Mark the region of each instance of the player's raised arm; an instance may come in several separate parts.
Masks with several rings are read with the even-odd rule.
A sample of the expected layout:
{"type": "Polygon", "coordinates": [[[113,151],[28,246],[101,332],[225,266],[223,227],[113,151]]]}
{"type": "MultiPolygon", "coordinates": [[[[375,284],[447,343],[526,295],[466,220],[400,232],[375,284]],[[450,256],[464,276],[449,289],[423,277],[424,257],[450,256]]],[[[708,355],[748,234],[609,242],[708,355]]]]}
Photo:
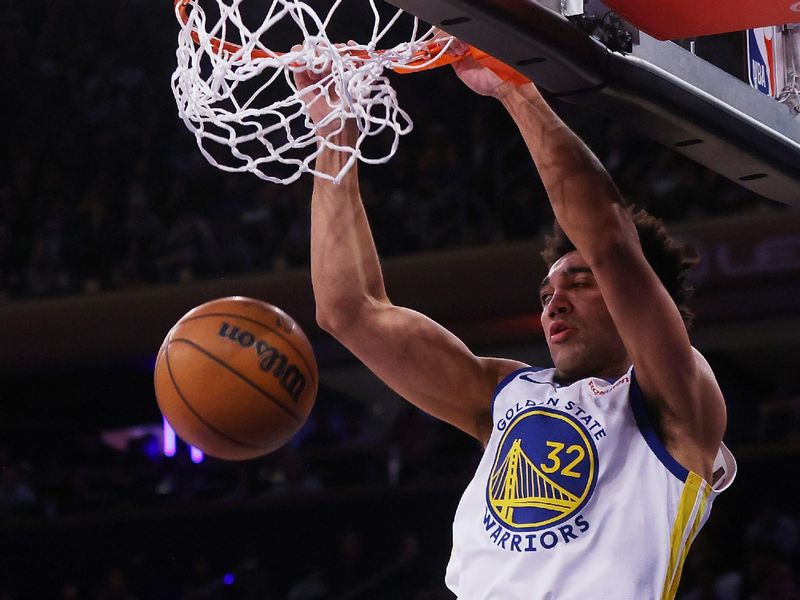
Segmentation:
{"type": "MultiPolygon", "coordinates": [[[[352,166],[339,185],[319,177],[315,179],[312,201],[311,246],[311,272],[319,324],[333,335],[380,378],[399,394],[427,412],[461,429],[482,441],[487,439],[491,429],[491,398],[498,379],[507,373],[524,365],[512,361],[478,358],[453,334],[423,315],[410,309],[394,306],[387,297],[377,253],[360,195],[356,166],[352,166]]],[[[327,149],[318,157],[316,167],[322,173],[337,174],[346,158],[345,153],[327,149]]],[[[340,146],[351,145],[356,141],[355,123],[350,121],[330,140],[340,146]]],[[[325,117],[324,98],[319,98],[311,107],[311,117],[317,120],[325,117]]],[[[298,87],[304,88],[314,81],[307,73],[296,73],[298,87]]],[[[310,90],[303,100],[311,103],[315,92],[310,90]]]]}
{"type": "Polygon", "coordinates": [[[547,192],[557,221],[588,267],[589,284],[597,284],[650,406],[661,422],[661,435],[672,454],[687,467],[707,477],[724,432],[726,417],[722,396],[712,372],[702,356],[691,347],[687,331],[678,308],[646,259],[630,211],[626,208],[614,183],[600,162],[586,146],[555,114],[532,84],[516,87],[502,82],[491,72],[468,59],[456,64],[456,72],[474,91],[499,98],[518,126],[530,151],[547,192]]]}

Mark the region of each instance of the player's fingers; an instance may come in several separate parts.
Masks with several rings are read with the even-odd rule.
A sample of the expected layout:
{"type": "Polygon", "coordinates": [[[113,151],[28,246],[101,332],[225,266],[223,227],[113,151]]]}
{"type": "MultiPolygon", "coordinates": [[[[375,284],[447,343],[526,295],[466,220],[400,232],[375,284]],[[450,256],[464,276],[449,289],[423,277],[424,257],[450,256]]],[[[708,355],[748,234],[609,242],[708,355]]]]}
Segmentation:
{"type": "Polygon", "coordinates": [[[459,56],[463,56],[469,53],[470,46],[457,38],[453,38],[448,48],[447,52],[452,55],[459,56]]]}
{"type": "Polygon", "coordinates": [[[456,37],[439,28],[434,28],[434,35],[431,40],[433,42],[447,47],[447,54],[455,56],[463,56],[469,52],[470,46],[456,37]]]}
{"type": "MultiPolygon", "coordinates": [[[[303,45],[299,44],[294,44],[290,49],[289,54],[295,55],[295,61],[291,62],[292,66],[298,66],[304,64],[296,59],[303,57],[301,53],[303,49],[303,45]]],[[[297,73],[301,71],[294,72],[297,73]]]]}
{"type": "Polygon", "coordinates": [[[330,71],[316,72],[312,69],[307,68],[309,59],[308,53],[304,52],[305,46],[298,44],[291,47],[291,52],[297,54],[297,59],[292,64],[292,74],[296,85],[300,90],[318,82],[326,76],[330,71]]]}
{"type": "Polygon", "coordinates": [[[459,75],[467,72],[473,70],[482,68],[481,66],[472,55],[466,53],[461,60],[456,61],[452,63],[453,68],[459,75]]]}
{"type": "MultiPolygon", "coordinates": [[[[303,60],[297,60],[292,63],[292,76],[297,87],[297,88],[301,90],[315,83],[320,77],[312,71],[305,68],[305,61],[303,60]]],[[[290,49],[294,54],[303,51],[303,45],[296,45],[290,49]]],[[[302,59],[302,54],[297,58],[302,59]]]]}
{"type": "Polygon", "coordinates": [[[340,55],[344,53],[343,51],[347,46],[349,44],[341,43],[335,43],[334,46],[340,55]]]}

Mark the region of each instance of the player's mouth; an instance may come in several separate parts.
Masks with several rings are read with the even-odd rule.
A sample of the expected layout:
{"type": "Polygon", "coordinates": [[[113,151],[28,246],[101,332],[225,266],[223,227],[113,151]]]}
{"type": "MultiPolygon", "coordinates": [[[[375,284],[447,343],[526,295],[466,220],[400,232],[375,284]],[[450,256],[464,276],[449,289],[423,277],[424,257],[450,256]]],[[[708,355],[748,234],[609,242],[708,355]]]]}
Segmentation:
{"type": "Polygon", "coordinates": [[[550,343],[558,343],[563,341],[578,330],[563,321],[552,322],[549,328],[550,343]]]}

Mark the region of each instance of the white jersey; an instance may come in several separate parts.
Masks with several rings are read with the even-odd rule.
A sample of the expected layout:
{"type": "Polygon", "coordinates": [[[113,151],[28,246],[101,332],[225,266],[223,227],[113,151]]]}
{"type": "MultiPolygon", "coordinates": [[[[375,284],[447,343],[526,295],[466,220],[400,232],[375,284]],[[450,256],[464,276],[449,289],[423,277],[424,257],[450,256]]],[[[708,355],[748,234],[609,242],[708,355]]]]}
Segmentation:
{"type": "Polygon", "coordinates": [[[445,582],[460,600],[661,600],[674,598],[688,548],[708,517],[714,497],[731,483],[737,469],[731,453],[722,445],[714,466],[714,486],[678,464],[667,452],[647,418],[643,398],[632,369],[614,383],[591,377],[563,387],[553,383],[554,369],[526,368],[511,374],[498,385],[493,403],[493,430],[481,462],[458,507],[453,526],[454,544],[445,582]]]}

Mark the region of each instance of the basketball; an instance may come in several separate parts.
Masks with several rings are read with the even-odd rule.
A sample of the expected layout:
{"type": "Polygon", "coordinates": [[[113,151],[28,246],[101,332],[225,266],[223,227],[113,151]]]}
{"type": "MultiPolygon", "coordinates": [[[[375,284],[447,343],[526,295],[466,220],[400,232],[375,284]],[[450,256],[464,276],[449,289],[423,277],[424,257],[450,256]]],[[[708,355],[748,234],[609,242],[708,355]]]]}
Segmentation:
{"type": "Polygon", "coordinates": [[[304,424],[313,406],[318,386],[318,370],[310,343],[296,322],[279,308],[265,302],[243,297],[228,297],[210,301],[191,310],[171,328],[158,353],[154,375],[155,393],[160,410],[180,438],[211,456],[229,460],[241,460],[262,456],[284,445],[304,424]]]}

